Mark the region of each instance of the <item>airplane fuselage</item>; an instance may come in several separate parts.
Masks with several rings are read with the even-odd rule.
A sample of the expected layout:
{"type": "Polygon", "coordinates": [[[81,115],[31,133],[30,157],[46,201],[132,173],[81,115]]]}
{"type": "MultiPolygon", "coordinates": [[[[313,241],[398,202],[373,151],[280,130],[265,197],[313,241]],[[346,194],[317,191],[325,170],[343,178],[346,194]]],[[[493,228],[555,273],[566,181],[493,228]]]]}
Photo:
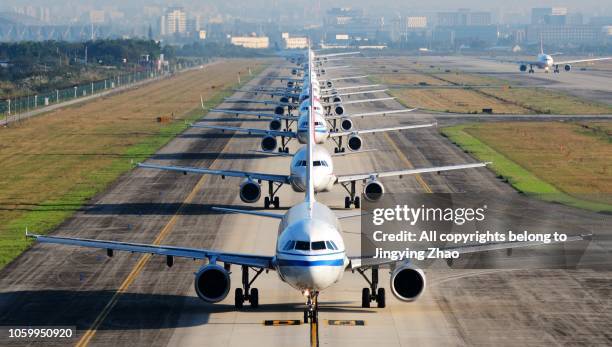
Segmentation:
{"type": "Polygon", "coordinates": [[[338,220],[333,211],[321,203],[314,202],[312,214],[308,212],[309,204],[304,202],[290,208],[280,221],[274,263],[280,279],[301,292],[311,292],[320,291],[329,287],[340,280],[349,261],[346,255],[344,242],[339,231],[340,227],[338,220]]]}

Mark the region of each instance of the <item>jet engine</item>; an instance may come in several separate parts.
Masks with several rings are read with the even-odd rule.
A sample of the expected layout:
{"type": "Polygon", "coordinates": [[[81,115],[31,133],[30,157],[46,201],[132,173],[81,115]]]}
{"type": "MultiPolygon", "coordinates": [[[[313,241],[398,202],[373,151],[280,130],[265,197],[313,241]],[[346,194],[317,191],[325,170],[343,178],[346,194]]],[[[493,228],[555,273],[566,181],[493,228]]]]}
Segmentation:
{"type": "Polygon", "coordinates": [[[287,83],[287,87],[289,88],[293,88],[294,84],[294,81],[288,81],[287,83]]]}
{"type": "Polygon", "coordinates": [[[364,198],[369,201],[374,202],[380,200],[384,193],[384,186],[380,182],[375,179],[368,179],[364,185],[363,194],[364,198]]]}
{"type": "Polygon", "coordinates": [[[333,82],[331,81],[327,81],[326,84],[328,88],[332,88],[333,86],[333,82]]]}
{"type": "Polygon", "coordinates": [[[565,71],[569,72],[571,69],[571,65],[569,64],[565,64],[564,69],[565,71]]]}
{"type": "Polygon", "coordinates": [[[281,103],[287,103],[289,102],[289,98],[287,97],[281,97],[280,100],[281,103]]]}
{"type": "Polygon", "coordinates": [[[280,130],[282,126],[282,121],[279,119],[272,119],[274,120],[270,121],[269,128],[271,130],[280,130]]]}
{"type": "Polygon", "coordinates": [[[342,102],[342,98],[338,96],[334,96],[332,99],[332,102],[335,103],[340,103],[342,102]]]}
{"type": "Polygon", "coordinates": [[[297,75],[298,71],[297,69],[292,69],[291,73],[293,74],[291,75],[297,75]]]}
{"type": "Polygon", "coordinates": [[[274,112],[275,114],[279,115],[283,115],[284,113],[284,107],[282,106],[276,106],[274,112]]]}
{"type": "Polygon", "coordinates": [[[343,115],[344,113],[344,107],[341,105],[337,105],[334,107],[334,111],[336,115],[343,115]]]}
{"type": "Polygon", "coordinates": [[[347,131],[351,130],[353,127],[353,123],[351,119],[349,118],[345,118],[343,119],[342,119],[340,124],[342,129],[342,130],[347,131]]]}
{"type": "Polygon", "coordinates": [[[519,68],[521,72],[525,72],[527,70],[527,66],[523,64],[521,64],[519,68]]]}
{"type": "Polygon", "coordinates": [[[206,302],[213,303],[219,302],[227,296],[231,286],[230,277],[228,271],[223,268],[223,267],[216,264],[211,264],[201,267],[196,274],[194,284],[196,292],[199,298],[206,302]]]}
{"type": "MultiPolygon", "coordinates": [[[[348,145],[349,149],[353,151],[357,151],[361,149],[363,142],[361,138],[357,135],[350,135],[348,139],[348,145]]],[[[344,123],[344,122],[345,121],[341,122],[344,123]]]]}
{"type": "Polygon", "coordinates": [[[246,203],[253,203],[259,200],[261,193],[261,189],[260,184],[253,180],[246,178],[240,185],[240,193],[239,195],[241,200],[246,203]]]}
{"type": "Polygon", "coordinates": [[[275,137],[271,136],[266,136],[262,139],[261,146],[262,150],[270,152],[270,151],[274,151],[277,145],[277,141],[275,137]]]}
{"type": "Polygon", "coordinates": [[[390,286],[395,297],[400,300],[409,302],[417,299],[419,295],[424,292],[426,285],[426,278],[424,272],[420,269],[409,264],[405,264],[398,267],[392,272],[390,280],[390,286]]]}

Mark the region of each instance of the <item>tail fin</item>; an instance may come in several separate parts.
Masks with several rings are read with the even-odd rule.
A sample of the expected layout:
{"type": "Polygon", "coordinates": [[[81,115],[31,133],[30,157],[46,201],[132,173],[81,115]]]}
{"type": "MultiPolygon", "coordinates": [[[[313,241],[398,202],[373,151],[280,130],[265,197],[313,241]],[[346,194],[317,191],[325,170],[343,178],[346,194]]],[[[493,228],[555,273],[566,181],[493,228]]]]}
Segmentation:
{"type": "Polygon", "coordinates": [[[309,210],[312,215],[312,212],[315,200],[314,192],[313,169],[313,148],[315,144],[314,141],[314,111],[313,106],[312,69],[312,60],[310,43],[309,42],[308,55],[308,67],[309,89],[310,101],[309,112],[308,131],[309,133],[307,147],[307,185],[305,201],[309,204],[309,210]]]}

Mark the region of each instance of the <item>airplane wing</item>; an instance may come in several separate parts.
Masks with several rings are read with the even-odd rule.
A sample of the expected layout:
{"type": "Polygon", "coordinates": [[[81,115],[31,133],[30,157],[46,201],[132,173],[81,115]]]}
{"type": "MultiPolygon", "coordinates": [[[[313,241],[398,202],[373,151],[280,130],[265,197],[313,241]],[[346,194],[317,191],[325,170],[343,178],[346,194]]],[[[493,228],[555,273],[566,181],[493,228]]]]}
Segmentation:
{"type": "MultiPolygon", "coordinates": [[[[467,254],[498,250],[506,250],[516,248],[521,248],[540,245],[548,245],[556,243],[560,243],[581,241],[590,240],[593,235],[577,235],[573,236],[568,236],[566,241],[553,241],[546,243],[542,241],[513,241],[498,243],[493,243],[450,247],[438,248],[442,251],[455,251],[461,254],[467,254]]],[[[370,256],[349,256],[350,264],[347,266],[351,269],[364,268],[375,266],[393,264],[401,261],[381,258],[374,258],[370,256]]]]}
{"type": "Polygon", "coordinates": [[[247,111],[231,109],[212,109],[208,112],[218,113],[222,113],[238,115],[245,115],[266,118],[280,119],[287,120],[296,120],[299,118],[295,116],[279,115],[272,113],[266,113],[254,111],[247,111]]]}
{"type": "MultiPolygon", "coordinates": [[[[326,119],[336,119],[365,117],[372,116],[378,116],[380,115],[385,116],[389,114],[407,113],[410,112],[417,110],[417,108],[412,108],[414,109],[391,110],[385,111],[376,111],[372,112],[360,113],[346,115],[342,115],[326,116],[326,119]]],[[[437,123],[432,123],[435,124],[437,123]]]]}
{"type": "Polygon", "coordinates": [[[432,127],[437,125],[437,123],[431,123],[429,124],[424,124],[405,126],[399,126],[383,128],[378,128],[358,130],[332,132],[330,132],[330,137],[339,137],[343,136],[356,135],[370,133],[382,132],[391,131],[422,128],[428,127],[432,127]]]}
{"type": "Polygon", "coordinates": [[[359,174],[345,175],[337,175],[337,183],[341,183],[362,180],[373,178],[380,178],[396,176],[402,177],[403,176],[425,173],[458,170],[472,168],[484,167],[491,162],[482,162],[484,163],[465,164],[446,166],[423,168],[392,171],[375,172],[359,174]]]}
{"type": "Polygon", "coordinates": [[[315,59],[316,61],[316,58],[321,58],[332,57],[350,55],[355,55],[360,53],[359,51],[356,51],[352,52],[344,52],[340,53],[322,54],[316,54],[315,59]]]}
{"type": "Polygon", "coordinates": [[[350,76],[333,78],[325,80],[320,81],[322,82],[331,81],[336,81],[354,79],[365,78],[369,76],[367,75],[359,75],[355,76],[350,76]]]}
{"type": "Polygon", "coordinates": [[[284,131],[268,130],[252,128],[245,128],[226,126],[220,126],[197,124],[193,124],[192,127],[211,129],[215,129],[225,131],[232,131],[246,133],[252,136],[252,134],[265,136],[267,135],[276,137],[279,136],[283,137],[296,138],[297,134],[291,131],[284,131]]]}
{"type": "Polygon", "coordinates": [[[612,58],[612,57],[605,57],[601,58],[597,58],[585,59],[571,60],[558,62],[554,62],[554,65],[575,64],[576,63],[589,62],[598,61],[611,60],[612,58]]]}
{"type": "Polygon", "coordinates": [[[291,103],[286,103],[278,101],[273,100],[269,100],[247,99],[229,99],[229,98],[224,100],[224,102],[233,103],[251,103],[256,104],[275,105],[293,107],[297,106],[297,104],[291,103]]]}
{"type": "Polygon", "coordinates": [[[344,105],[362,103],[373,102],[382,101],[393,100],[396,98],[394,97],[385,97],[381,98],[375,98],[365,99],[346,101],[333,103],[333,102],[329,103],[325,103],[321,104],[324,106],[339,105],[344,105]]]}
{"type": "Polygon", "coordinates": [[[280,214],[267,212],[239,209],[226,208],[218,207],[211,207],[211,209],[216,211],[232,213],[239,214],[255,215],[258,216],[278,219],[282,219],[284,215],[280,214]]]}
{"type": "Polygon", "coordinates": [[[378,89],[376,90],[367,90],[352,92],[343,93],[339,93],[335,94],[335,93],[327,94],[320,96],[323,98],[335,96],[346,96],[364,94],[371,93],[384,92],[385,92],[389,89],[378,89]]]}
{"type": "Polygon", "coordinates": [[[273,269],[273,256],[255,255],[218,251],[203,249],[169,246],[146,244],[112,241],[52,236],[48,236],[26,233],[26,237],[33,238],[40,242],[47,243],[60,244],[93,248],[106,249],[109,254],[113,254],[109,251],[114,250],[141,253],[196,259],[213,259],[226,263],[249,266],[268,269],[273,269]]]}
{"type": "Polygon", "coordinates": [[[220,170],[194,167],[174,166],[168,166],[152,164],[140,163],[139,162],[138,167],[145,168],[179,172],[186,173],[207,174],[221,176],[224,178],[225,176],[232,177],[247,178],[255,180],[261,180],[285,184],[288,184],[290,179],[289,176],[283,175],[259,173],[243,171],[227,170],[220,170]]]}

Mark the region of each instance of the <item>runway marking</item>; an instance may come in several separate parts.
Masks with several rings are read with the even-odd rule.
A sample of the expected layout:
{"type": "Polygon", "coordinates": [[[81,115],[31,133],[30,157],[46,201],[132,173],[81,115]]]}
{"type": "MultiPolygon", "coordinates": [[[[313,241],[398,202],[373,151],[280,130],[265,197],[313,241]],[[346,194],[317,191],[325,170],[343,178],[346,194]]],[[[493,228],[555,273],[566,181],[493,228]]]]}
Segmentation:
{"type": "MultiPolygon", "coordinates": [[[[87,346],[101,324],[106,318],[116,304],[120,296],[125,293],[151,257],[151,254],[144,254],[139,260],[130,273],[125,279],[119,288],[98,316],[92,325],[79,340],[76,345],[78,347],[83,347],[87,346]]],[[[185,199],[177,211],[169,221],[159,233],[153,243],[155,245],[159,245],[171,230],[176,223],[180,214],[187,204],[191,203],[191,202],[206,180],[207,176],[202,176],[190,193],[185,199]]]]}
{"type": "Polygon", "coordinates": [[[318,327],[318,323],[316,322],[311,322],[310,325],[310,346],[313,347],[318,347],[319,345],[318,327]]]}
{"type": "Polygon", "coordinates": [[[363,326],[365,325],[365,321],[363,320],[327,320],[328,325],[339,326],[363,326]]]}
{"type": "Polygon", "coordinates": [[[301,325],[301,321],[299,320],[265,320],[264,323],[265,326],[284,326],[297,325],[301,325]]]}
{"type": "MultiPolygon", "coordinates": [[[[388,134],[387,132],[383,132],[383,134],[391,144],[394,148],[400,158],[403,161],[408,164],[410,168],[414,168],[414,166],[399,148],[397,145],[388,134]]],[[[432,189],[430,187],[424,180],[420,174],[417,174],[413,175],[417,181],[423,188],[427,193],[433,193],[432,189]]]]}

